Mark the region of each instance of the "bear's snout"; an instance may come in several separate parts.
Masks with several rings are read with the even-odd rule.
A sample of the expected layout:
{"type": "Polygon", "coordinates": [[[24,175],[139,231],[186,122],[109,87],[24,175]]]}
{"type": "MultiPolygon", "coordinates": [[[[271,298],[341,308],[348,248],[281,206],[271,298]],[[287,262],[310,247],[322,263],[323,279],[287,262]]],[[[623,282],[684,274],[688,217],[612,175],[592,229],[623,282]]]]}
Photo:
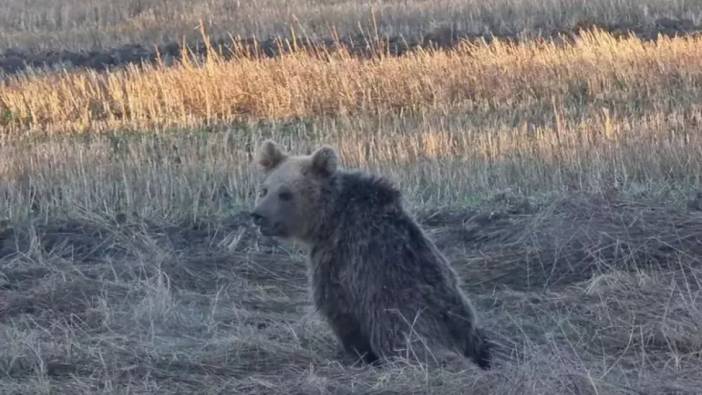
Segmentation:
{"type": "Polygon", "coordinates": [[[268,217],[256,211],[250,213],[253,224],[257,227],[260,233],[265,236],[280,236],[284,233],[282,229],[282,223],[275,221],[273,221],[268,217]]]}
{"type": "Polygon", "coordinates": [[[261,226],[263,223],[265,219],[266,218],[262,215],[254,211],[250,213],[250,216],[253,222],[256,226],[261,226]]]}

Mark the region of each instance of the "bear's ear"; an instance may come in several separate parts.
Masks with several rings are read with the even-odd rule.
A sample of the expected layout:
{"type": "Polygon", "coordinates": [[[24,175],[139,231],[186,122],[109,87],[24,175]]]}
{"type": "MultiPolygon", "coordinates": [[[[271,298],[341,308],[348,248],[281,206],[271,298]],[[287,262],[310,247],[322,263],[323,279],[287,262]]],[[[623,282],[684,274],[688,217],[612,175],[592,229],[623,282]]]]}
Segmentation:
{"type": "Polygon", "coordinates": [[[269,171],[273,169],[279,165],[287,156],[274,141],[270,140],[265,140],[260,146],[257,151],[255,160],[265,171],[269,171]]]}
{"type": "Polygon", "coordinates": [[[338,157],[336,151],[332,148],[328,146],[322,146],[313,153],[312,154],[312,168],[315,172],[324,176],[330,176],[336,172],[338,164],[338,157]]]}

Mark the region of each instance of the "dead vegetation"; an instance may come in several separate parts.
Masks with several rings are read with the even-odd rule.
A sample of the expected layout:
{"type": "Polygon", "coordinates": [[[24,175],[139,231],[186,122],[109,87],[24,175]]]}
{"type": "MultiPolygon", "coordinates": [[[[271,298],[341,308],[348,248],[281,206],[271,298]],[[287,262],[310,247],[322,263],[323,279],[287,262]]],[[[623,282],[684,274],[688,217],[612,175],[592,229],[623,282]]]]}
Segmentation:
{"type": "Polygon", "coordinates": [[[384,368],[352,367],[336,347],[333,337],[308,306],[305,265],[298,251],[258,236],[241,213],[226,221],[151,225],[139,218],[115,220],[99,216],[20,224],[4,231],[2,241],[0,296],[1,383],[4,393],[62,391],[198,392],[206,382],[208,392],[266,393],[357,392],[463,393],[468,386],[478,393],[623,393],[688,391],[698,386],[702,342],[700,322],[702,215],[668,208],[653,209],[622,201],[606,202],[580,197],[510,215],[510,204],[498,212],[455,212],[440,218],[428,212],[420,215],[430,233],[448,253],[483,312],[492,337],[504,347],[496,370],[485,372],[477,370],[427,372],[418,367],[396,365],[384,368]]]}
{"type": "Polygon", "coordinates": [[[223,39],[231,36],[264,40],[271,38],[290,38],[292,28],[301,36],[318,39],[336,34],[343,37],[361,34],[367,37],[401,37],[410,41],[432,36],[460,33],[471,35],[494,34],[501,37],[523,34],[533,36],[567,30],[582,22],[633,30],[642,35],[663,30],[687,30],[698,22],[702,12],[700,4],[693,1],[641,0],[600,0],[586,1],[548,0],[501,0],[488,3],[476,0],[441,0],[430,2],[422,0],[395,1],[389,0],[371,1],[341,0],[332,2],[316,0],[252,0],[244,1],[210,0],[189,1],[181,0],[64,0],[59,2],[48,0],[8,0],[0,14],[0,51],[10,48],[37,51],[90,51],[142,45],[147,49],[167,43],[196,40],[200,38],[196,28],[200,23],[223,39]]]}
{"type": "Polygon", "coordinates": [[[535,101],[555,107],[567,101],[612,102],[668,100],[671,90],[696,90],[702,56],[702,37],[661,38],[653,42],[644,42],[635,37],[616,39],[608,33],[595,30],[583,32],[573,43],[563,46],[550,42],[463,44],[450,51],[419,51],[399,57],[357,58],[342,50],[333,52],[298,50],[274,59],[261,58],[243,53],[238,60],[222,60],[214,53],[201,65],[186,57],[178,67],[153,66],[133,67],[111,73],[81,72],[10,77],[0,85],[0,126],[8,133],[31,130],[44,132],[95,131],[128,128],[136,130],[170,127],[191,127],[235,121],[283,120],[321,116],[356,116],[360,114],[426,110],[452,112],[511,107],[514,99],[524,104],[535,101]]]}
{"type": "Polygon", "coordinates": [[[216,48],[217,57],[227,60],[237,58],[242,51],[264,57],[276,57],[288,53],[291,47],[316,51],[331,51],[342,48],[353,56],[366,58],[376,56],[380,52],[388,56],[399,56],[422,48],[450,49],[462,42],[491,42],[496,39],[512,42],[527,41],[534,38],[567,41],[582,31],[596,27],[619,38],[632,34],[646,41],[656,40],[659,36],[671,37],[692,35],[697,36],[702,32],[702,26],[689,19],[662,18],[655,19],[652,25],[628,25],[606,24],[589,21],[581,21],[572,26],[547,32],[534,32],[530,34],[483,31],[479,33],[473,30],[462,30],[451,28],[438,28],[418,37],[392,36],[363,32],[341,36],[337,34],[319,38],[299,37],[292,26],[289,37],[272,37],[265,39],[230,37],[169,42],[151,47],[141,44],[127,44],[116,47],[86,51],[78,50],[68,50],[12,48],[0,53],[0,77],[31,71],[35,72],[63,70],[86,70],[105,71],[118,69],[131,65],[147,64],[174,65],[184,57],[193,56],[203,59],[210,55],[212,48],[216,48]]]}
{"type": "Polygon", "coordinates": [[[616,201],[600,198],[574,196],[560,199],[542,208],[525,208],[517,203],[512,214],[499,211],[468,216],[457,216],[462,226],[438,228],[439,239],[445,239],[440,246],[444,249],[464,248],[467,241],[474,244],[475,252],[463,251],[455,254],[466,258],[454,264],[466,268],[470,285],[476,287],[498,285],[520,290],[542,287],[544,291],[556,289],[591,278],[601,272],[673,271],[702,265],[702,237],[702,212],[682,210],[650,202],[616,201]]]}
{"type": "MultiPolygon", "coordinates": [[[[495,194],[496,185],[482,181],[505,176],[505,166],[484,167],[481,175],[469,161],[442,166],[421,157],[392,157],[378,145],[367,145],[373,154],[360,161],[363,144],[376,140],[368,129],[357,128],[356,145],[340,145],[353,161],[366,168],[381,168],[402,185],[411,206],[459,272],[502,349],[496,371],[427,371],[420,367],[399,364],[380,369],[355,366],[337,350],[333,336],[308,304],[305,261],[296,247],[258,237],[245,215],[255,179],[246,161],[249,143],[236,132],[113,135],[17,140],[0,148],[3,157],[2,212],[9,217],[0,230],[0,387],[5,393],[186,392],[286,393],[465,393],[467,387],[478,393],[691,393],[700,383],[700,291],[702,244],[702,213],[695,209],[694,196],[688,208],[655,170],[652,152],[645,161],[622,161],[624,149],[615,150],[619,163],[600,162],[597,166],[613,172],[621,166],[629,172],[647,162],[650,187],[642,191],[633,184],[621,183],[621,190],[597,188],[558,192],[557,182],[538,182],[540,171],[565,173],[565,159],[548,169],[533,165],[521,175],[539,188],[526,195],[507,191],[495,194]],[[456,197],[476,197],[469,210],[456,197]],[[440,173],[465,168],[466,173],[440,173]],[[535,196],[556,189],[555,195],[535,196]]],[[[302,151],[351,129],[331,130],[327,136],[286,124],[249,132],[271,134],[302,151]]],[[[586,170],[577,176],[593,187],[599,173],[586,170]]],[[[676,178],[680,185],[692,185],[688,178],[676,178]]]]}

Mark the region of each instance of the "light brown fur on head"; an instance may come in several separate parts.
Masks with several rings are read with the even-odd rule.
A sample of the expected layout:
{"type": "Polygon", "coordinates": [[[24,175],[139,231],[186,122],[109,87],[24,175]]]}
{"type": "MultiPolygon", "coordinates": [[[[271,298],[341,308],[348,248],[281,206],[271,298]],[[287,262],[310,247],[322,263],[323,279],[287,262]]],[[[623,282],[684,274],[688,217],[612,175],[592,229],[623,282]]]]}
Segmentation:
{"type": "Polygon", "coordinates": [[[256,154],[256,162],[267,172],[272,171],[282,163],[288,160],[298,163],[302,168],[306,168],[325,176],[332,175],[336,170],[338,166],[338,156],[335,150],[331,147],[325,145],[317,149],[316,151],[309,155],[292,156],[282,150],[280,146],[272,140],[266,139],[259,147],[256,154]]]}
{"type": "Polygon", "coordinates": [[[274,236],[304,240],[313,225],[311,221],[316,218],[315,214],[318,208],[321,183],[337,172],[338,160],[336,152],[332,147],[322,146],[310,155],[290,155],[283,151],[273,140],[265,140],[257,150],[256,159],[257,164],[263,169],[265,176],[260,186],[255,208],[252,214],[262,234],[274,236]]]}
{"type": "Polygon", "coordinates": [[[263,168],[268,171],[278,166],[287,156],[274,141],[270,140],[265,140],[260,146],[257,151],[256,156],[256,162],[263,168]]]}

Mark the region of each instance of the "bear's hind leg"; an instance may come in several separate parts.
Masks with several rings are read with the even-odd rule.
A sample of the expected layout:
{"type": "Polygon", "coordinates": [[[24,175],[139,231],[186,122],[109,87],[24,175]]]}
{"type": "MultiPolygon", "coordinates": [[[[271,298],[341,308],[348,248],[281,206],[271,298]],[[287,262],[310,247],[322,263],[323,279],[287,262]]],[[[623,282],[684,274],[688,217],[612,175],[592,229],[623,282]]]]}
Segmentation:
{"type": "Polygon", "coordinates": [[[443,322],[447,327],[451,336],[462,350],[463,355],[471,360],[482,369],[488,369],[491,367],[492,351],[492,345],[487,338],[482,330],[475,326],[475,314],[472,307],[467,301],[461,299],[461,303],[455,304],[446,309],[441,316],[443,322]]]}
{"type": "Polygon", "coordinates": [[[464,350],[464,355],[474,361],[480,368],[485,370],[490,369],[492,356],[492,345],[481,330],[477,328],[471,328],[466,335],[464,350]]]}
{"type": "Polygon", "coordinates": [[[371,340],[372,347],[383,361],[392,360],[403,360],[413,363],[426,364],[432,366],[441,364],[446,358],[446,352],[436,338],[427,328],[425,319],[410,315],[410,311],[402,311],[395,309],[383,309],[381,313],[374,316],[372,321],[373,325],[371,340]]]}

